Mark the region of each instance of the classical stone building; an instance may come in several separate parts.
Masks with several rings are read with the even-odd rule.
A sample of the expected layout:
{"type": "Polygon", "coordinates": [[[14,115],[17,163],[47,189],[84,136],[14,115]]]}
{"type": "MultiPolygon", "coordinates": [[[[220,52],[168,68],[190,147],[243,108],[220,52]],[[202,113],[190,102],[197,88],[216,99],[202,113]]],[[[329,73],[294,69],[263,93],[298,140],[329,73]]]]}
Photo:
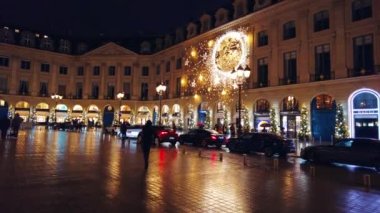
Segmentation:
{"type": "Polygon", "coordinates": [[[114,41],[89,50],[86,43],[74,43],[64,39],[55,40],[46,35],[4,27],[0,31],[0,112],[12,114],[18,112],[29,121],[42,122],[54,116],[58,123],[75,118],[83,119],[86,123],[90,121],[102,121],[105,116],[117,118],[121,110],[121,119],[136,123],[144,123],[148,118],[157,122],[159,99],[155,87],[162,82],[168,86],[162,97],[162,119],[165,124],[175,123],[185,128],[192,128],[198,123],[205,123],[209,126],[235,123],[238,115],[236,92],[228,76],[227,68],[235,69],[240,65],[249,65],[252,74],[244,83],[241,109],[242,123],[246,128],[262,129],[263,123],[270,123],[270,109],[273,109],[275,121],[287,132],[288,137],[297,137],[301,123],[301,107],[306,108],[308,125],[312,138],[329,141],[334,134],[336,110],[338,104],[343,106],[345,120],[351,136],[380,138],[380,52],[380,14],[375,12],[380,9],[380,1],[370,0],[285,0],[281,1],[259,0],[235,0],[231,8],[220,8],[213,14],[203,14],[200,19],[152,41],[142,41],[140,50],[133,51],[114,41]],[[207,76],[208,90],[200,90],[203,76],[207,76]],[[222,101],[216,93],[225,93],[227,89],[228,101],[222,101]],[[62,100],[54,100],[49,97],[53,92],[63,96],[62,100]],[[118,92],[124,92],[125,96],[121,101],[116,98],[118,92]],[[219,81],[223,82],[223,88],[218,87],[219,81]]]}

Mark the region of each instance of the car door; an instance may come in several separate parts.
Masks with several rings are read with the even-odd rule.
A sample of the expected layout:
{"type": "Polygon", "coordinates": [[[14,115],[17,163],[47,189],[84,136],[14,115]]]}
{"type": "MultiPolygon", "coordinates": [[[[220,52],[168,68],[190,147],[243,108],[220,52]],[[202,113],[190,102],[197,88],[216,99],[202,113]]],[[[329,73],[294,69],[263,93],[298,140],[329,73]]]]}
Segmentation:
{"type": "Polygon", "coordinates": [[[347,160],[347,162],[352,163],[350,164],[361,165],[365,166],[368,165],[369,166],[372,162],[374,158],[374,152],[375,150],[371,143],[367,141],[363,140],[358,140],[360,141],[354,141],[354,143],[352,145],[352,149],[350,155],[347,160]]]}
{"type": "Polygon", "coordinates": [[[258,152],[258,151],[262,151],[264,148],[264,142],[263,137],[259,134],[253,134],[251,138],[251,151],[258,152]]]}
{"type": "Polygon", "coordinates": [[[323,150],[325,151],[321,153],[321,156],[325,161],[343,163],[351,163],[352,161],[349,157],[353,154],[352,149],[352,145],[354,142],[354,140],[349,138],[340,141],[336,144],[330,148],[331,147],[325,147],[327,148],[323,150]]]}

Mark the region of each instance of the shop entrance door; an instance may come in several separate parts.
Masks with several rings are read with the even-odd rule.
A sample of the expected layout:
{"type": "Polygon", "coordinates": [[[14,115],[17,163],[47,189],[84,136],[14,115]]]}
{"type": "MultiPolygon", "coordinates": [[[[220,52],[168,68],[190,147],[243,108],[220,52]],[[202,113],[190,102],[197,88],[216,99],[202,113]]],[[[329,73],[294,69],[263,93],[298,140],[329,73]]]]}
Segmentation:
{"type": "Polygon", "coordinates": [[[379,138],[379,134],[378,119],[377,117],[375,118],[356,118],[354,123],[355,125],[355,137],[359,137],[374,138],[379,138]]]}

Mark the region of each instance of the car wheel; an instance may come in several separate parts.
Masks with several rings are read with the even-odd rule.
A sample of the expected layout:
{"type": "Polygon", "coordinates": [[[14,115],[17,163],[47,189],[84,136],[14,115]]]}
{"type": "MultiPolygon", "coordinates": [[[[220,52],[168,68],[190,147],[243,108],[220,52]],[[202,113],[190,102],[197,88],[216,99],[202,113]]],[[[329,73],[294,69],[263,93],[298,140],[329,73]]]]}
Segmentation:
{"type": "Polygon", "coordinates": [[[267,147],[264,149],[264,153],[266,157],[272,157],[274,153],[272,149],[273,148],[267,147]]]}
{"type": "Polygon", "coordinates": [[[315,152],[311,152],[306,156],[308,156],[307,159],[311,162],[318,162],[318,158],[315,152]]]}
{"type": "Polygon", "coordinates": [[[179,142],[182,146],[183,145],[185,141],[181,138],[180,137],[179,142]]]}
{"type": "Polygon", "coordinates": [[[282,151],[279,153],[279,157],[282,158],[286,158],[287,156],[287,152],[283,151],[282,151]]]}

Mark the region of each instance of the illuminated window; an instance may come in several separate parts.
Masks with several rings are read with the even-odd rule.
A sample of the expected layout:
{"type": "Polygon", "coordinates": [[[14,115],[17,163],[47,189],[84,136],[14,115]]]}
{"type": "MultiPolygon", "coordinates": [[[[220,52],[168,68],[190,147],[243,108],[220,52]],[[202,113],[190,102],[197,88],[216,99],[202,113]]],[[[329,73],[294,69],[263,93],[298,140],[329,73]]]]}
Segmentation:
{"type": "Polygon", "coordinates": [[[332,97],[328,95],[320,95],[316,97],[316,108],[319,109],[326,109],[331,110],[333,108],[333,104],[332,97]]]}
{"type": "Polygon", "coordinates": [[[269,113],[270,109],[270,105],[268,101],[264,99],[260,99],[256,101],[256,113],[269,113]]]}
{"type": "Polygon", "coordinates": [[[283,100],[282,112],[283,111],[299,111],[298,101],[292,96],[289,96],[283,100]]]}

